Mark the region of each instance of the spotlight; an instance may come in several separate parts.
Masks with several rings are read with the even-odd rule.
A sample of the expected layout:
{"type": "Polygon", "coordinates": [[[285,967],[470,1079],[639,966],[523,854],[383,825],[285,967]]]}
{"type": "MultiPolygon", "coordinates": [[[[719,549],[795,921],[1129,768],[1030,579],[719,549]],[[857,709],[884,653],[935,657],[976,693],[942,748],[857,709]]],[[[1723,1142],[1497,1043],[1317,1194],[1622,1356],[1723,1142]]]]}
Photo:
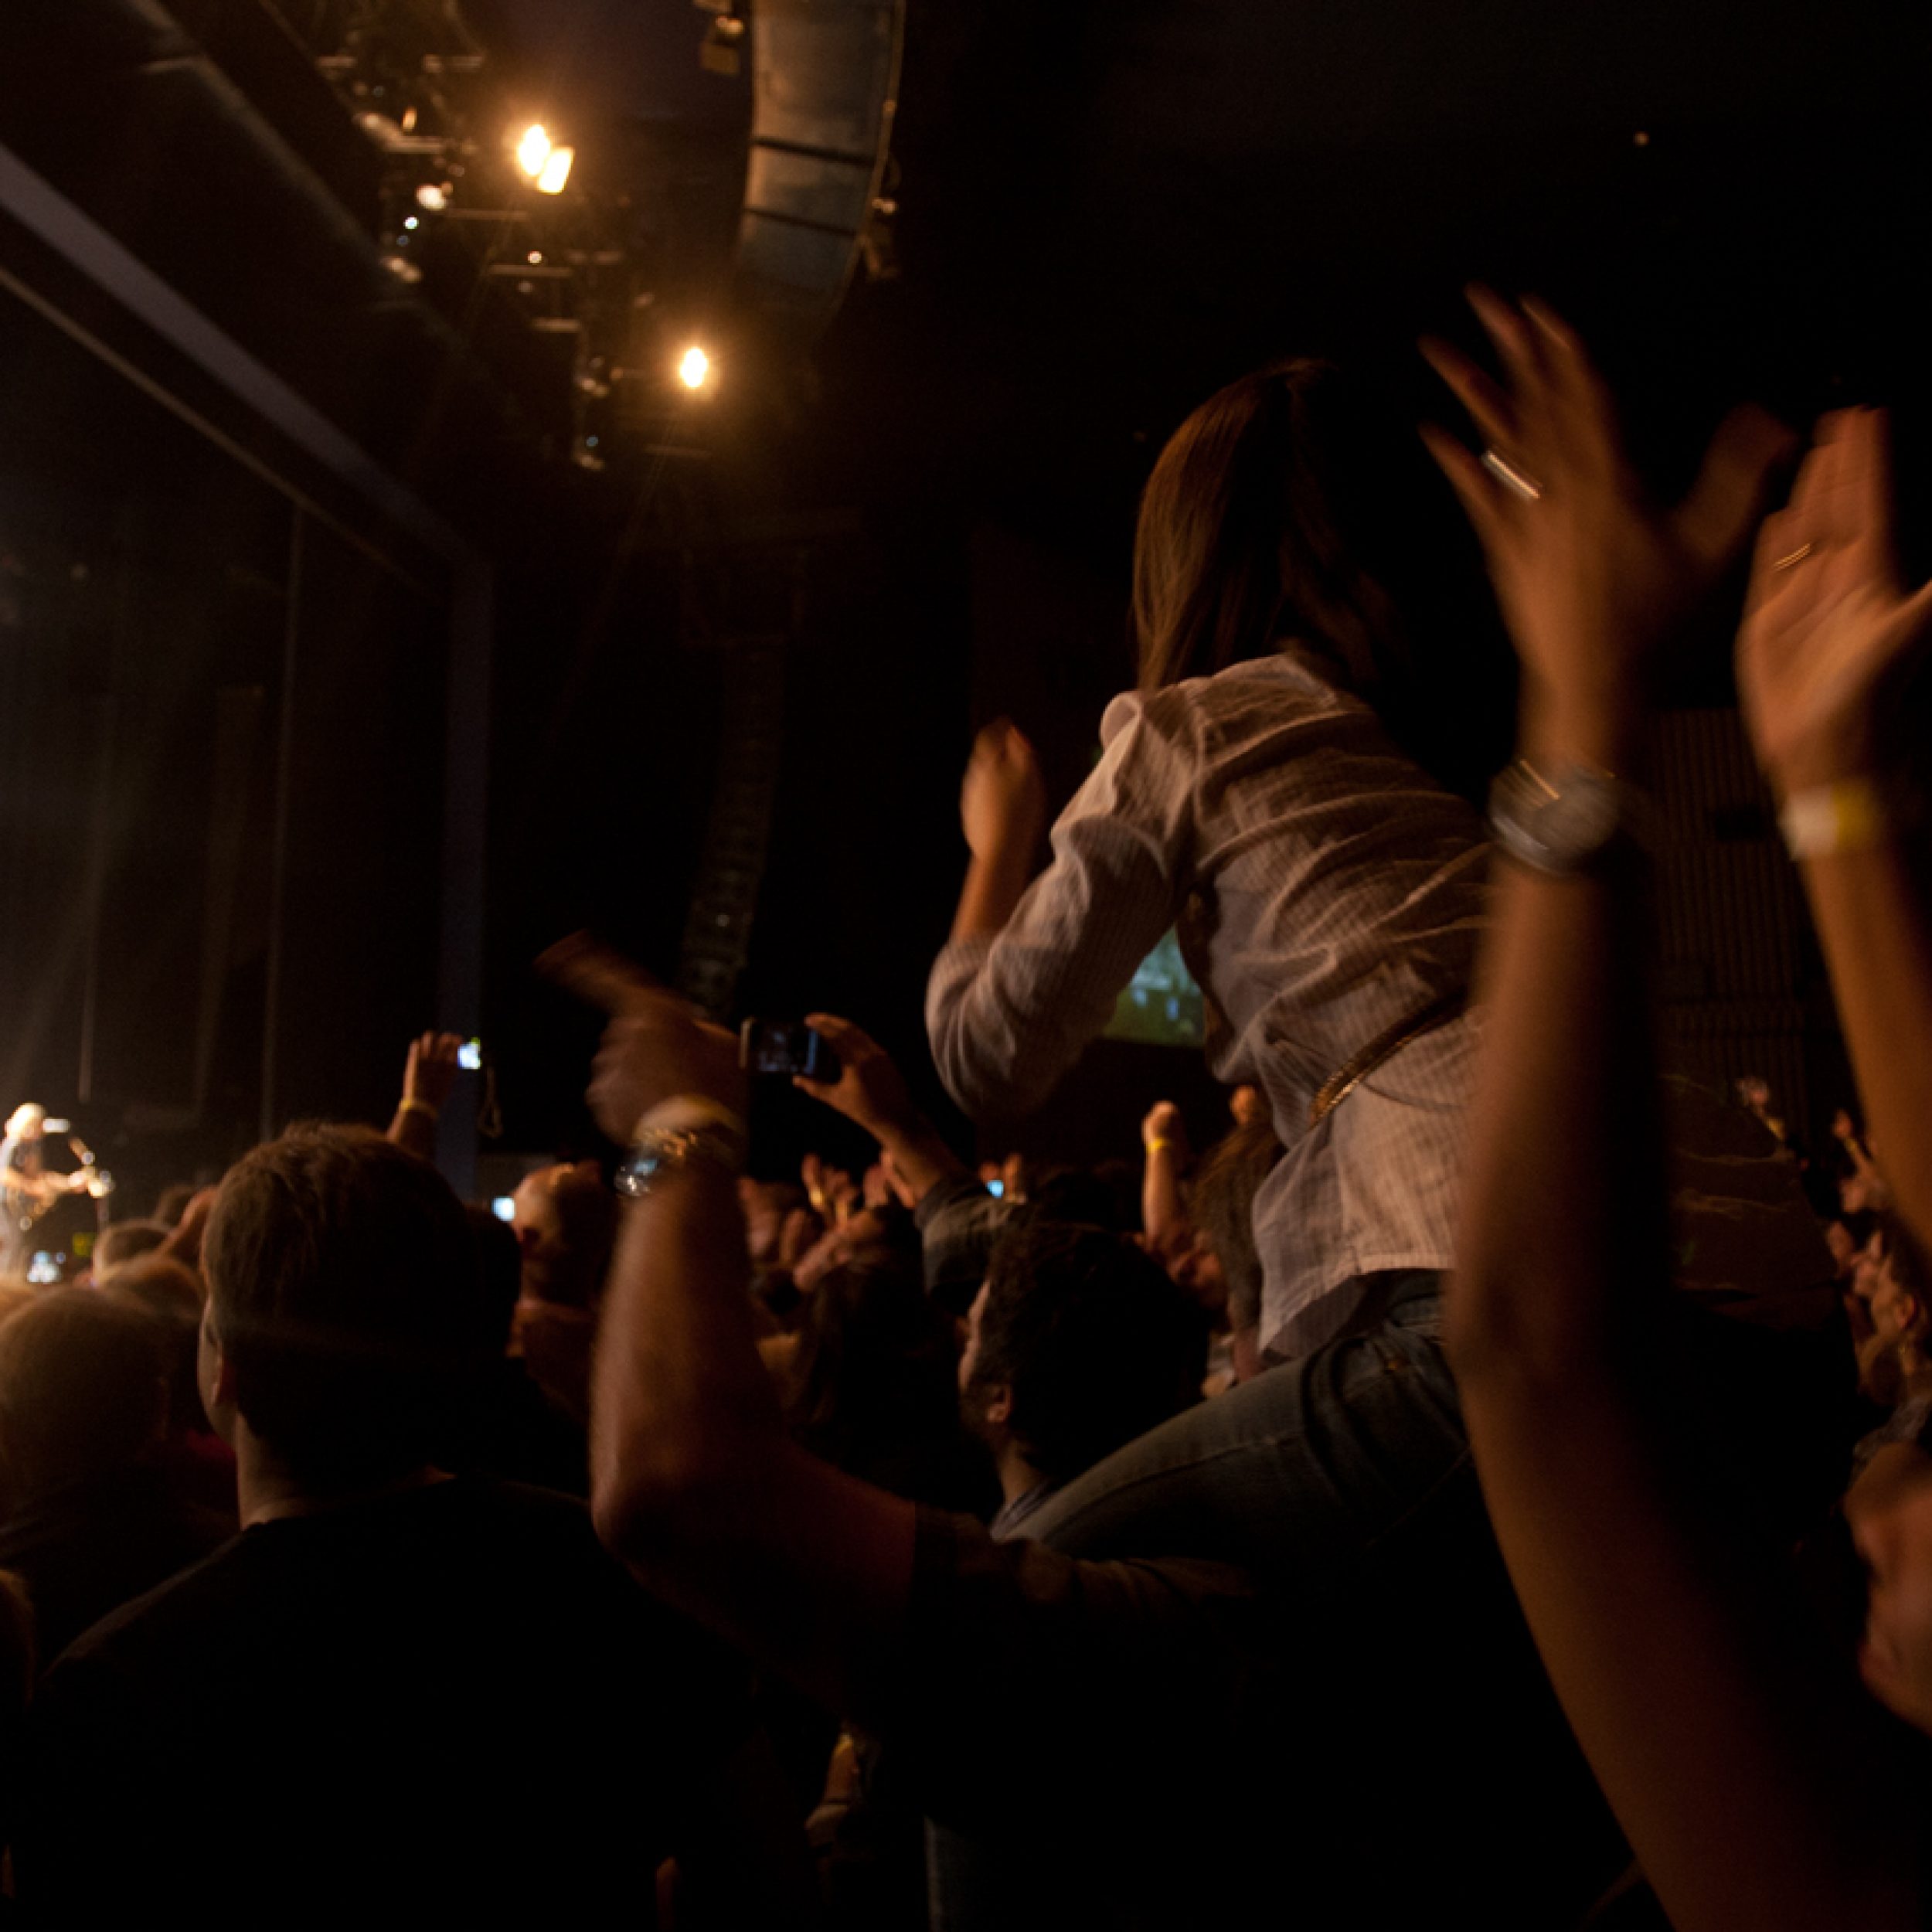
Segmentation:
{"type": "Polygon", "coordinates": [[[416,192],[416,199],[420,206],[431,212],[440,212],[448,206],[450,198],[450,191],[447,185],[437,183],[424,183],[418,187],[416,192]]]}
{"type": "Polygon", "coordinates": [[[704,389],[709,380],[712,366],[710,358],[702,347],[693,345],[685,351],[678,366],[679,377],[686,388],[694,392],[704,389]]]}
{"type": "Polygon", "coordinates": [[[517,143],[515,150],[518,163],[525,175],[534,182],[542,176],[553,153],[553,145],[545,128],[539,123],[528,127],[517,143]]]}
{"type": "Polygon", "coordinates": [[[533,124],[523,131],[515,148],[519,168],[539,191],[547,195],[560,195],[564,191],[570,176],[574,159],[573,147],[553,144],[546,129],[540,124],[533,124]]]}

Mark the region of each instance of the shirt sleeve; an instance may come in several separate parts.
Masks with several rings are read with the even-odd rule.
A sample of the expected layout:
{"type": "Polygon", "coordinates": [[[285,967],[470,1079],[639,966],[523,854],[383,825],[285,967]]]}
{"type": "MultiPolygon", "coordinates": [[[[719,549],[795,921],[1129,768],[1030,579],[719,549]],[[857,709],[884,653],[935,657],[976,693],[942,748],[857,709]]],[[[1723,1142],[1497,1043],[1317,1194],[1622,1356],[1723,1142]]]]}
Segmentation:
{"type": "Polygon", "coordinates": [[[1131,692],[1114,701],[1103,723],[1104,755],[1052,831],[1052,863],[1030,886],[1005,928],[996,936],[954,941],[940,953],[929,978],[926,1017],[934,1063],[951,1097],[974,1117],[1022,1114],[1041,1104],[1111,1015],[1117,995],[1175,919],[1190,883],[1196,757],[1172,728],[1172,709],[1131,692]]]}

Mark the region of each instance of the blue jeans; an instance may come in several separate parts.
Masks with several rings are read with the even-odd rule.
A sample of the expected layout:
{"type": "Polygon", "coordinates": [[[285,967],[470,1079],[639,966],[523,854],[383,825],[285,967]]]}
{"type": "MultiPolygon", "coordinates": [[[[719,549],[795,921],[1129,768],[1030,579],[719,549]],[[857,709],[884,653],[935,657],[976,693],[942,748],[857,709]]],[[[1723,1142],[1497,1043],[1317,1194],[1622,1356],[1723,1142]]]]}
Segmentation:
{"type": "MultiPolygon", "coordinates": [[[[1267,1594],[1280,1662],[1281,1693],[1261,1707],[1246,1757],[1150,1760],[1134,1770],[1164,1802],[1203,1787],[1229,1809],[1248,1802],[1212,1887],[1205,1883],[1220,1841],[1209,1830],[1180,1843],[1200,1848],[1202,1923],[1294,1923],[1315,1928],[1435,1923],[1430,1900],[1464,1899],[1471,1922],[1508,1932],[1573,1923],[1628,1855],[1546,1683],[1492,1539],[1443,1351],[1440,1275],[1419,1272],[1371,1277],[1361,1317],[1342,1337],[1139,1437],[1039,1505],[1022,1533],[1080,1557],[1211,1560],[1244,1568],[1267,1594]],[[1245,1882],[1247,1910],[1226,1895],[1245,1882]]],[[[1042,1862],[1036,1847],[934,1831],[929,1842],[934,1932],[1046,1932],[1070,1924],[1141,1925],[1131,1909],[1104,1916],[1090,1903],[1094,1870],[1134,1872],[1133,1845],[1070,1843],[1065,1858],[1042,1862]]]]}
{"type": "Polygon", "coordinates": [[[1400,1529],[1468,1468],[1468,1451],[1455,1391],[1440,1347],[1440,1276],[1431,1270],[1370,1277],[1362,1315],[1348,1332],[1305,1358],[1274,1369],[1132,1442],[1046,1500],[1029,1519],[1027,1533],[1052,1547],[1081,1556],[1191,1556],[1236,1563],[1264,1583],[1291,1583],[1303,1602],[1310,1587],[1341,1584],[1355,1561],[1400,1529]]]}

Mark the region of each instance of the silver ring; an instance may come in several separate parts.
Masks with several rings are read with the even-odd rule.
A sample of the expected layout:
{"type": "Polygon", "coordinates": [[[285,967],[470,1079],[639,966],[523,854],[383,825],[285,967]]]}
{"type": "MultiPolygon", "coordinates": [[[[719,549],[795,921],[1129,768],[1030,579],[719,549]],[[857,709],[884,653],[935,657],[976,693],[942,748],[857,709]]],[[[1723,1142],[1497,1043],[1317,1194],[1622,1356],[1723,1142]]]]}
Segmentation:
{"type": "Polygon", "coordinates": [[[1481,459],[1484,468],[1522,501],[1538,501],[1545,495],[1543,485],[1528,473],[1513,464],[1492,446],[1485,449],[1481,459]]]}

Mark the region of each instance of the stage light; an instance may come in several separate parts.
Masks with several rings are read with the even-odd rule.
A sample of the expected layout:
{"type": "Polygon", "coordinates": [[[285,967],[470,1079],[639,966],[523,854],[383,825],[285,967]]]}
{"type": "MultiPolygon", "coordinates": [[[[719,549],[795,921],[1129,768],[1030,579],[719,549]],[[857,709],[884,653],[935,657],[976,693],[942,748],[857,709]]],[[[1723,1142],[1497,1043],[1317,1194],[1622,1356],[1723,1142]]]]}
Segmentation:
{"type": "Polygon", "coordinates": [[[685,351],[678,366],[679,378],[688,389],[696,392],[705,387],[711,377],[711,359],[703,349],[694,345],[685,351]]]}
{"type": "Polygon", "coordinates": [[[448,206],[451,194],[446,185],[434,183],[425,183],[417,188],[415,198],[420,206],[431,212],[440,212],[448,206]]]}
{"type": "Polygon", "coordinates": [[[566,145],[553,148],[536,182],[539,191],[547,195],[560,195],[567,185],[574,160],[574,148],[566,145]]]}
{"type": "Polygon", "coordinates": [[[518,141],[515,151],[519,166],[527,177],[535,182],[543,175],[553,153],[553,145],[545,128],[539,123],[528,127],[518,141]]]}

